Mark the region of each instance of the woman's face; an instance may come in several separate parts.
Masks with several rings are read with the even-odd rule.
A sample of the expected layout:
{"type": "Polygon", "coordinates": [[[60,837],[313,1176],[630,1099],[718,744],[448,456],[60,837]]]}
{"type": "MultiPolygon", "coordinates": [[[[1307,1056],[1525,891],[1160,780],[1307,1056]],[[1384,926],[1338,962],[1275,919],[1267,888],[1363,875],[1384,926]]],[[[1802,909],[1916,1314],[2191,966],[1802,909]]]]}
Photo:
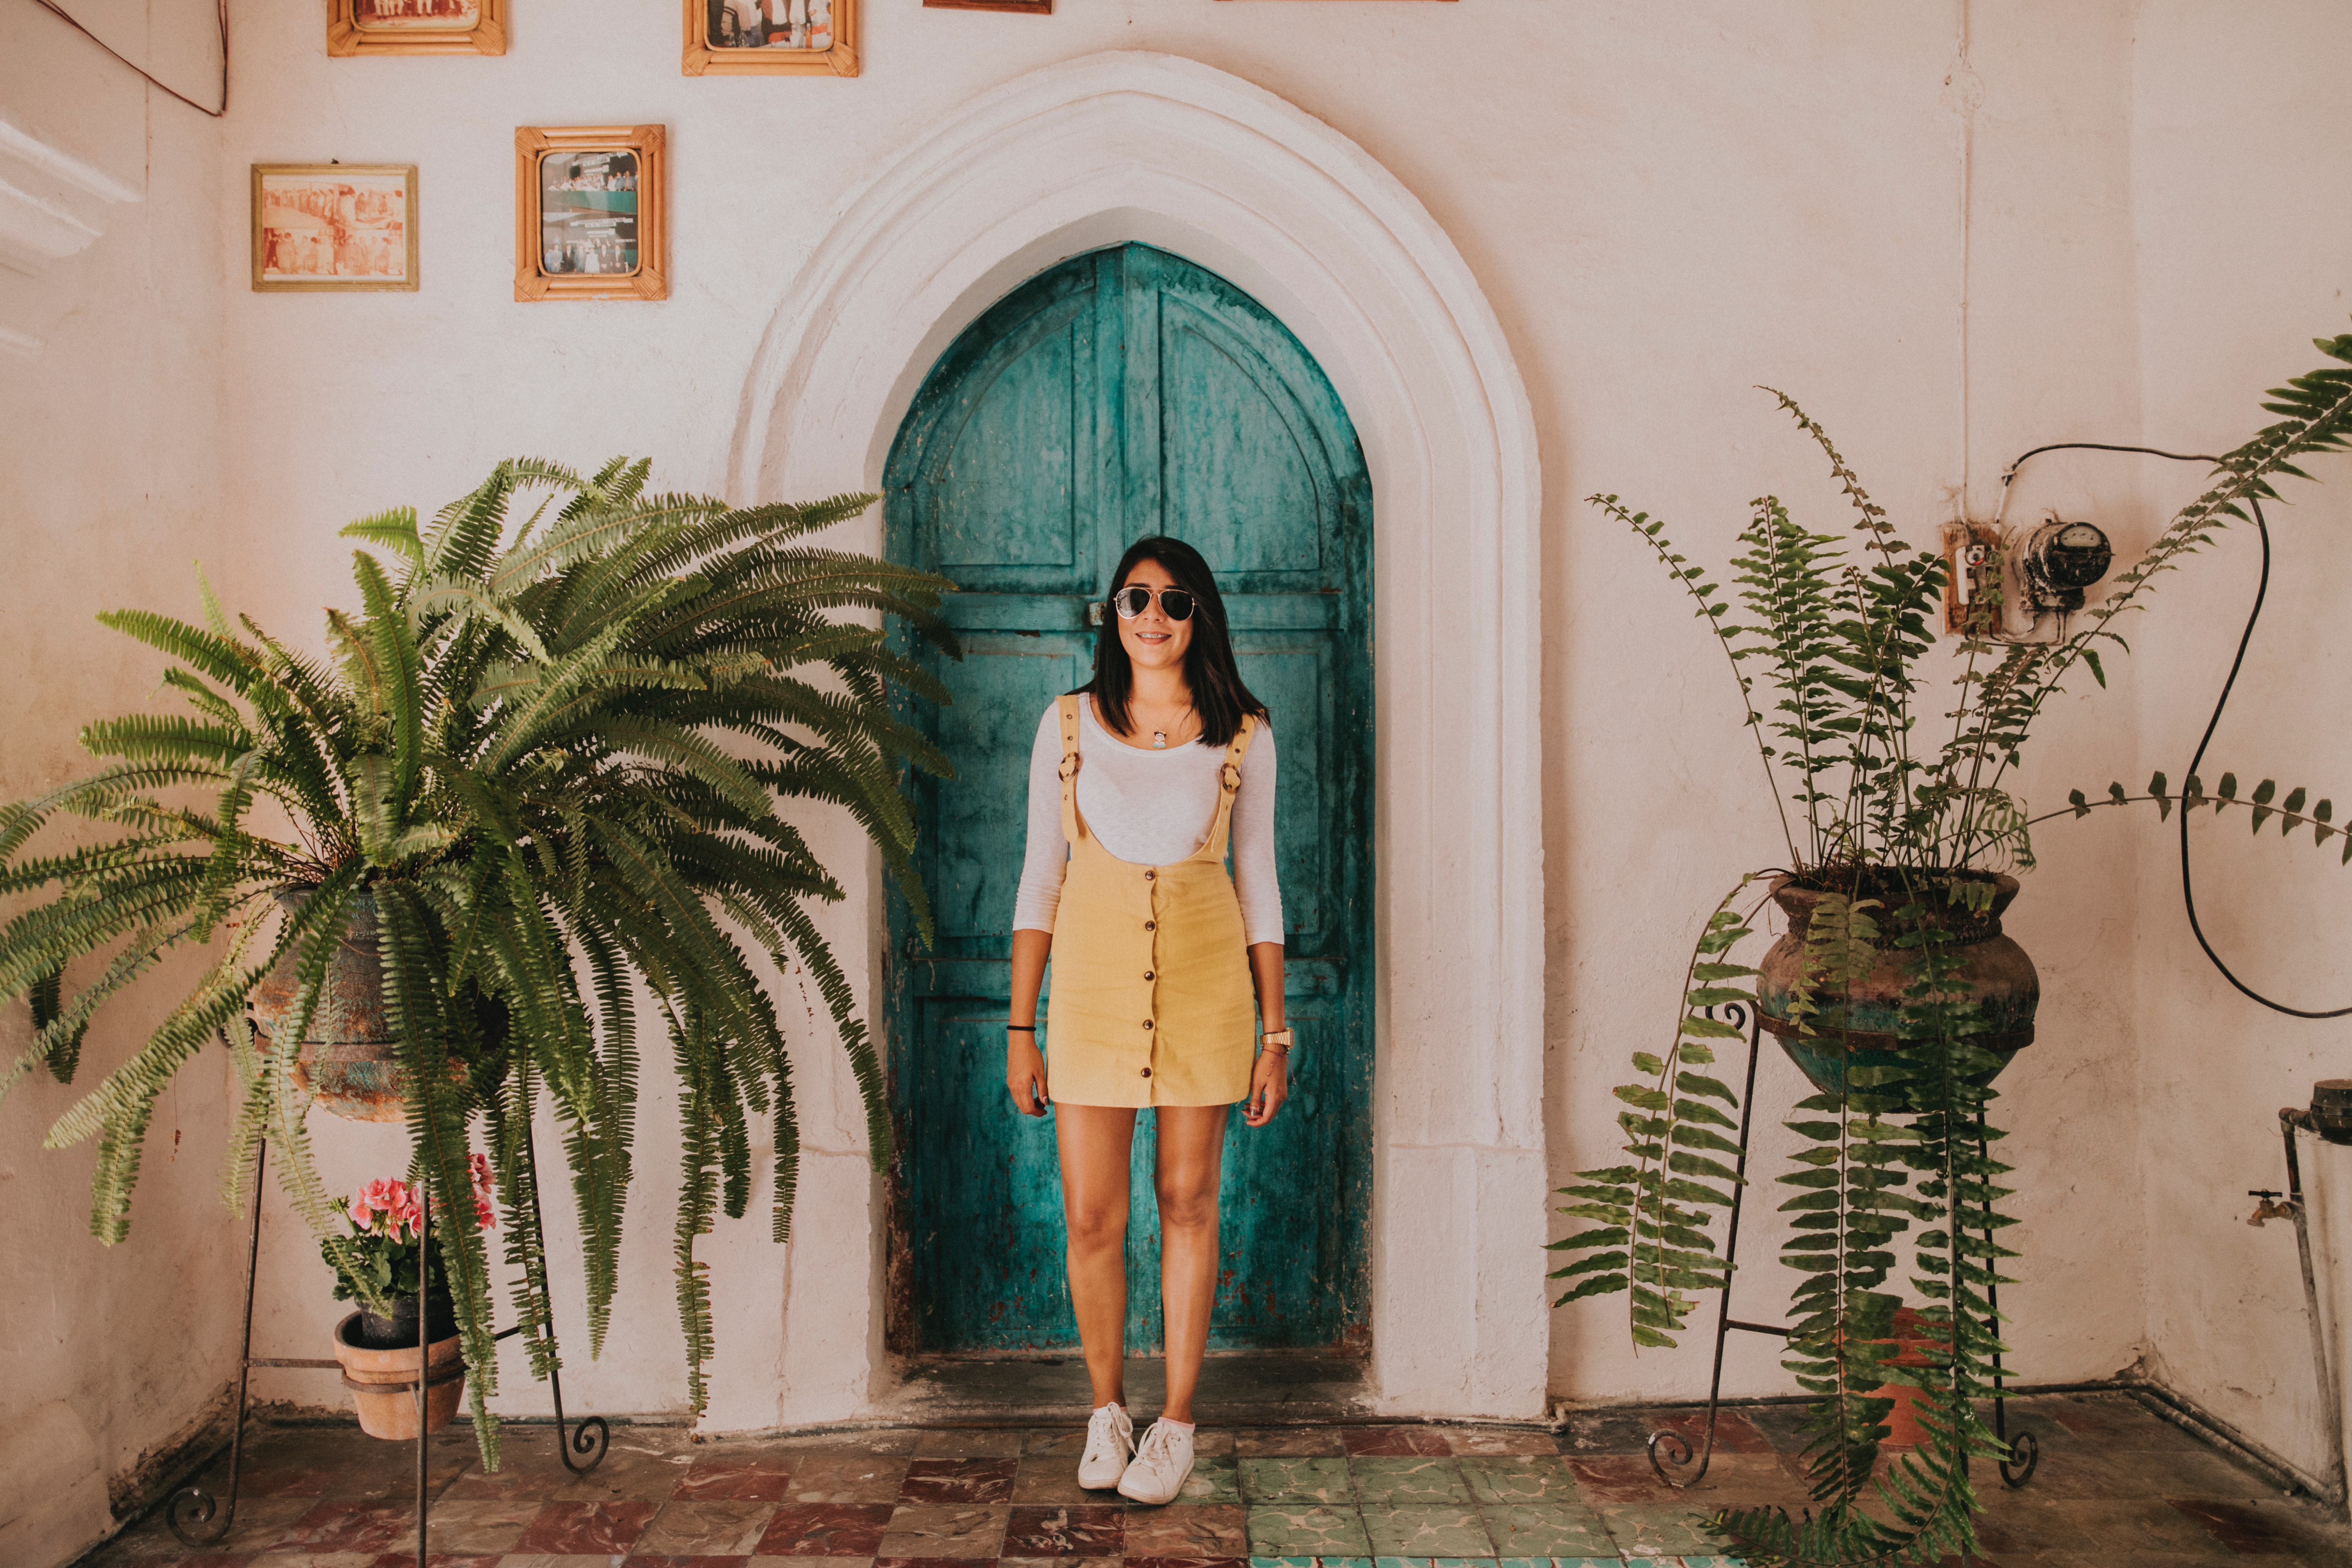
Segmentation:
{"type": "Polygon", "coordinates": [[[1136,563],[1118,586],[1122,588],[1138,585],[1154,590],[1154,596],[1141,615],[1131,620],[1118,617],[1120,640],[1134,667],[1151,669],[1181,669],[1192,633],[1192,620],[1175,621],[1168,617],[1158,602],[1158,590],[1176,585],[1174,578],[1160,563],[1147,558],[1136,563]]]}

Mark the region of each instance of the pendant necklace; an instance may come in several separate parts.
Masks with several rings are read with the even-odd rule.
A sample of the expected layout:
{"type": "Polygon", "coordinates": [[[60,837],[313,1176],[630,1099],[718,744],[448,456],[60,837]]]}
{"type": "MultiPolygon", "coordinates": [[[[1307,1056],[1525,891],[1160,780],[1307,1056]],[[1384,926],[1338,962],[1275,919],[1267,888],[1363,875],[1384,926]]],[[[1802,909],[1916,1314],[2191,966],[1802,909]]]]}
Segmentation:
{"type": "MultiPolygon", "coordinates": [[[[1168,732],[1163,730],[1154,730],[1152,733],[1152,750],[1166,750],[1169,744],[1168,732]]],[[[1188,713],[1192,710],[1188,708],[1188,713]]]]}

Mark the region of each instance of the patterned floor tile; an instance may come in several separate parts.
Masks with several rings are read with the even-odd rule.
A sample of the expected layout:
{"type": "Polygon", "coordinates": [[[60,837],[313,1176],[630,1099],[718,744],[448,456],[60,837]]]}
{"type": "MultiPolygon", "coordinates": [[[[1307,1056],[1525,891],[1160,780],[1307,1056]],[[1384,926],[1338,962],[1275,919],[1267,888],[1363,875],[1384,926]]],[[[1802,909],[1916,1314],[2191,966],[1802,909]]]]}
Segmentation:
{"type": "Polygon", "coordinates": [[[1458,1456],[1548,1456],[1559,1453],[1558,1436],[1545,1429],[1448,1428],[1443,1432],[1453,1452],[1458,1456]]]}
{"type": "Polygon", "coordinates": [[[689,1473],[695,1456],[678,1443],[652,1444],[639,1440],[633,1431],[625,1440],[616,1436],[600,1464],[587,1475],[571,1480],[554,1493],[555,1500],[573,1502],[598,1502],[627,1500],[657,1502],[669,1500],[682,1477],[689,1473]]]}
{"type": "Polygon", "coordinates": [[[1497,1554],[1481,1517],[1475,1510],[1459,1506],[1392,1506],[1366,1504],[1361,1510],[1366,1531],[1375,1555],[1422,1558],[1490,1558],[1497,1554]]]}
{"type": "Polygon", "coordinates": [[[1066,1455],[1073,1465],[1084,1452],[1088,1428],[1079,1426],[1069,1427],[1032,1429],[1024,1434],[1021,1453],[1025,1456],[1066,1455]]]}
{"type": "Polygon", "coordinates": [[[1124,1530],[1127,1510],[1118,1506],[1014,1507],[1010,1510],[1001,1554],[1008,1559],[1117,1558],[1124,1552],[1124,1530]]]}
{"type": "Polygon", "coordinates": [[[918,1458],[911,1459],[898,1498],[902,1504],[983,1505],[1009,1502],[1020,1461],[1012,1458],[918,1458]]]}
{"type": "MultiPolygon", "coordinates": [[[[290,1525],[319,1504],[314,1497],[288,1496],[270,1498],[241,1497],[225,1537],[198,1550],[213,1554],[247,1555],[265,1549],[283,1536],[290,1525]]],[[[109,1548],[108,1568],[119,1561],[158,1558],[183,1560],[192,1552],[170,1533],[164,1516],[160,1510],[121,1536],[109,1548]]]]}
{"type": "Polygon", "coordinates": [[[1521,1503],[1489,1506],[1480,1510],[1496,1552],[1501,1557],[1567,1558],[1613,1554],[1615,1545],[1600,1513],[1584,1507],[1557,1503],[1521,1503]]]}
{"type": "Polygon", "coordinates": [[[762,1555],[756,1553],[750,1560],[750,1568],[873,1568],[873,1557],[762,1555]]]}
{"type": "MultiPolygon", "coordinates": [[[[412,1442],[392,1442],[371,1439],[372,1449],[324,1474],[320,1496],[330,1500],[362,1501],[413,1501],[416,1485],[415,1445],[412,1442]]],[[[465,1475],[479,1468],[480,1455],[470,1429],[454,1427],[436,1435],[428,1445],[428,1487],[436,1495],[465,1475]]]]}
{"type": "Polygon", "coordinates": [[[1479,1504],[1581,1502],[1582,1499],[1573,1475],[1563,1459],[1556,1456],[1477,1456],[1462,1458],[1456,1463],[1474,1500],[1479,1504]]]}
{"type": "Polygon", "coordinates": [[[1016,1458],[1023,1450],[1024,1431],[1016,1429],[950,1429],[922,1432],[914,1451],[919,1458],[1016,1458]]]}
{"type": "Polygon", "coordinates": [[[1150,1558],[1128,1557],[1125,1561],[1125,1568],[1251,1568],[1252,1560],[1244,1556],[1226,1557],[1150,1558]]]}
{"type": "Polygon", "coordinates": [[[1016,1504],[1055,1504],[1075,1505],[1116,1504],[1119,1500],[1112,1489],[1089,1489],[1080,1486],[1076,1476],[1078,1454],[1056,1454],[1022,1457],[1010,1500],[1016,1504]]]}
{"type": "Polygon", "coordinates": [[[956,1559],[931,1557],[881,1557],[874,1560],[873,1568],[996,1568],[996,1560],[990,1558],[956,1559]]]}
{"type": "Polygon", "coordinates": [[[1250,1506],[1247,1517],[1247,1533],[1253,1555],[1328,1557],[1370,1557],[1370,1547],[1362,1519],[1353,1508],[1337,1508],[1296,1503],[1250,1506]]]}
{"type": "Polygon", "coordinates": [[[385,1551],[404,1535],[414,1541],[415,1510],[389,1504],[324,1500],[314,1505],[270,1542],[265,1550],[277,1553],[305,1552],[317,1553],[355,1552],[374,1552],[385,1551]]]}
{"type": "Polygon", "coordinates": [[[1647,1457],[1639,1455],[1617,1455],[1602,1457],[1580,1457],[1568,1459],[1569,1469],[1585,1500],[1596,1503],[1666,1503],[1675,1496],[1675,1490],[1658,1479],[1647,1457]]]}
{"type": "Polygon", "coordinates": [[[1248,1552],[1247,1510],[1237,1503],[1131,1510],[1127,1515],[1124,1552],[1130,1563],[1139,1558],[1244,1557],[1248,1552]]]}
{"type": "Polygon", "coordinates": [[[2308,1510],[2273,1499],[2249,1500],[2244,1501],[2172,1500],[2170,1506],[2195,1521],[2232,1552],[2242,1555],[2298,1555],[2320,1561],[2336,1560],[2352,1562],[2352,1529],[2315,1519],[2308,1510]]]}
{"type": "Polygon", "coordinates": [[[698,1458],[679,1479],[672,1497],[680,1501],[761,1501],[780,1504],[789,1497],[793,1470],[788,1455],[772,1453],[757,1457],[708,1456],[698,1458]]]}
{"type": "Polygon", "coordinates": [[[559,1501],[544,1504],[509,1551],[516,1552],[581,1554],[627,1552],[661,1506],[652,1501],[627,1499],[605,1502],[559,1501]]]}
{"type": "Polygon", "coordinates": [[[786,1504],[776,1510],[753,1553],[757,1555],[840,1559],[877,1556],[896,1507],[888,1504],[786,1504]]]}
{"type": "Polygon", "coordinates": [[[824,1452],[796,1458],[784,1500],[803,1504],[895,1504],[900,1494],[909,1462],[907,1458],[866,1452],[824,1452]]]}
{"type": "Polygon", "coordinates": [[[1721,1539],[1706,1527],[1706,1514],[1687,1506],[1652,1504],[1601,1504],[1597,1508],[1616,1547],[1627,1557],[1679,1555],[1687,1552],[1713,1553],[1721,1551],[1721,1539]]]}
{"type": "Polygon", "coordinates": [[[635,1553],[678,1555],[750,1555],[761,1542],[778,1505],[770,1502],[738,1500],[706,1501],[675,1500],[664,1505],[634,1548],[635,1553]]]}
{"type": "Polygon", "coordinates": [[[1346,1458],[1243,1458],[1237,1460],[1240,1485],[1244,1496],[1252,1503],[1299,1503],[1345,1506],[1354,1501],[1353,1480],[1346,1458]]]}
{"type": "Polygon", "coordinates": [[[1000,1555],[1011,1509],[1002,1506],[964,1503],[917,1503],[900,1505],[892,1514],[877,1556],[880,1558],[945,1558],[993,1560],[1000,1555]]]}
{"type": "Polygon", "coordinates": [[[1343,1457],[1347,1451],[1337,1429],[1324,1426],[1294,1427],[1245,1430],[1235,1434],[1234,1453],[1240,1457],[1343,1457]]]}
{"type": "Polygon", "coordinates": [[[1447,1504],[1468,1506],[1473,1499],[1454,1458],[1420,1456],[1409,1458],[1364,1456],[1351,1458],[1349,1465],[1360,1500],[1368,1505],[1447,1504]]]}
{"type": "Polygon", "coordinates": [[[1183,1504],[1225,1504],[1241,1502],[1244,1498],[1239,1487],[1236,1459],[1229,1457],[1196,1457],[1193,1468],[1180,1489],[1176,1502],[1183,1504]]]}
{"type": "Polygon", "coordinates": [[[1452,1448],[1442,1430],[1430,1427],[1398,1426],[1394,1426],[1342,1429],[1340,1436],[1348,1455],[1356,1456],[1405,1457],[1417,1455],[1449,1456],[1452,1448]]]}
{"type": "MultiPolygon", "coordinates": [[[[1741,1411],[1719,1407],[1716,1414],[1714,1451],[1718,1454],[1767,1454],[1776,1451],[1770,1440],[1752,1425],[1741,1411]]],[[[1706,1413],[1701,1409],[1661,1412],[1653,1416],[1652,1431],[1669,1431],[1677,1434],[1696,1450],[1704,1446],[1706,1431],[1706,1413]]]]}
{"type": "MultiPolygon", "coordinates": [[[[510,1552],[545,1504],[527,1500],[443,1500],[436,1502],[428,1511],[427,1531],[430,1552],[466,1555],[510,1552]]],[[[411,1511],[411,1524],[393,1546],[414,1552],[415,1534],[411,1511]]]]}

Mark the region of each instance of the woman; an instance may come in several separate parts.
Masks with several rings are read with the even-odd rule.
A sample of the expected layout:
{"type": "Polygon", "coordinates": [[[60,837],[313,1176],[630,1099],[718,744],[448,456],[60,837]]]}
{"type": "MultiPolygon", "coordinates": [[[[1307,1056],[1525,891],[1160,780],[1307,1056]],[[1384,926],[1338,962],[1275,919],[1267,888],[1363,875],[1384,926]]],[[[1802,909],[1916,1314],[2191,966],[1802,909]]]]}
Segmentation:
{"type": "Polygon", "coordinates": [[[1215,1289],[1221,1149],[1232,1104],[1242,1101],[1248,1126],[1265,1127],[1285,1102],[1290,1032],[1284,1027],[1282,917],[1273,847],[1276,760],[1265,709],[1241,682],[1214,581],[1198,552],[1173,538],[1147,537],[1129,546],[1113,575],[1113,610],[1097,641],[1094,679],[1045,711],[1032,754],[1027,847],[1014,918],[1006,1082],[1019,1110],[1036,1117],[1054,1106],[1067,1232],[1066,1274],[1095,1401],[1078,1483],[1158,1505],[1176,1497],[1193,1463],[1192,1406],[1215,1289]],[[1125,1232],[1135,1110],[1155,1108],[1167,1393],[1163,1411],[1138,1444],[1124,1404],[1125,1232]],[[1049,952],[1056,959],[1045,1058],[1036,1043],[1036,1003],[1049,952]],[[1253,1039],[1253,993],[1265,1032],[1253,1039]]]}

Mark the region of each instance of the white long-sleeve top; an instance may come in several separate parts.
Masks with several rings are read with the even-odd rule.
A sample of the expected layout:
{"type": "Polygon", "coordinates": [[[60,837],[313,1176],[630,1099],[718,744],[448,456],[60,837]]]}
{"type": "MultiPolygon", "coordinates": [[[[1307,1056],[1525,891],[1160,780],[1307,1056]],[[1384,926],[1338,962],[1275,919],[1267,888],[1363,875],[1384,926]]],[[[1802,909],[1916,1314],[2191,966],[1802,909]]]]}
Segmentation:
{"type": "MultiPolygon", "coordinates": [[[[1206,843],[1216,813],[1224,749],[1195,742],[1163,751],[1137,748],[1115,739],[1097,721],[1089,697],[1080,696],[1077,805],[1086,826],[1113,858],[1144,867],[1173,864],[1192,855],[1206,843]]],[[[1284,942],[1284,926],[1275,854],[1275,802],[1278,764],[1271,726],[1261,724],[1242,763],[1229,828],[1234,879],[1248,943],[1284,942]]],[[[1052,931],[1069,857],[1061,819],[1059,767],[1063,750],[1056,708],[1049,704],[1041,719],[1034,743],[1029,781],[1026,847],[1014,910],[1013,928],[1052,931]]]]}

